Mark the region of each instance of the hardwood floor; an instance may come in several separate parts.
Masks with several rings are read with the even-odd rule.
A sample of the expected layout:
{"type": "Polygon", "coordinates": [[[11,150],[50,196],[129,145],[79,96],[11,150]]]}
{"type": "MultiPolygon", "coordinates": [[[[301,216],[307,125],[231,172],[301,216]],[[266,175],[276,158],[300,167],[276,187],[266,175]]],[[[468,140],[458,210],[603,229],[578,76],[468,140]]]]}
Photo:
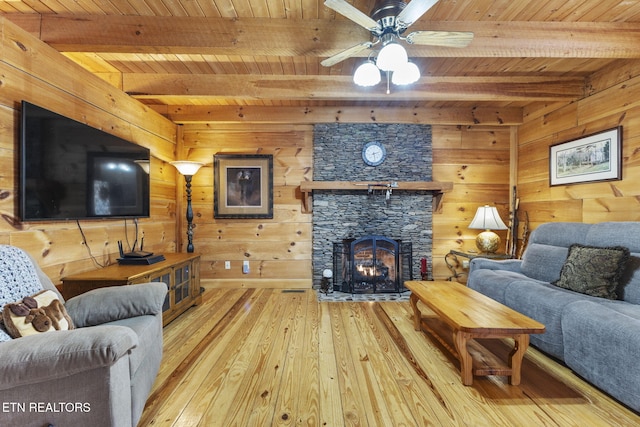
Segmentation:
{"type": "MultiPolygon", "coordinates": [[[[457,363],[429,335],[414,331],[409,302],[356,303],[340,302],[317,302],[315,291],[289,292],[277,289],[207,289],[201,305],[191,309],[164,328],[165,349],[163,363],[139,426],[330,426],[627,426],[640,424],[640,417],[574,375],[566,368],[531,347],[525,355],[520,386],[509,386],[506,377],[475,377],[472,387],[462,385],[457,363]]],[[[498,353],[507,352],[507,346],[498,341],[491,348],[498,353]]]]}

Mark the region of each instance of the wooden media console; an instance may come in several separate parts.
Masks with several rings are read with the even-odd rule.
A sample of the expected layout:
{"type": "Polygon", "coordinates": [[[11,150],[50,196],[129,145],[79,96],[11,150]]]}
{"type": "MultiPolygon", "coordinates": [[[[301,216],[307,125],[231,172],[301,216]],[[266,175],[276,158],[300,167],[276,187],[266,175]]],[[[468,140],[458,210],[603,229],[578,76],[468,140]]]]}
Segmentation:
{"type": "Polygon", "coordinates": [[[165,260],[150,265],[126,265],[114,264],[107,267],[68,276],[63,278],[62,295],[67,299],[93,289],[110,286],[132,285],[150,282],[165,282],[169,289],[163,308],[163,325],[167,324],[192,306],[200,303],[202,298],[200,286],[200,277],[199,273],[200,255],[191,253],[165,253],[165,260]]]}

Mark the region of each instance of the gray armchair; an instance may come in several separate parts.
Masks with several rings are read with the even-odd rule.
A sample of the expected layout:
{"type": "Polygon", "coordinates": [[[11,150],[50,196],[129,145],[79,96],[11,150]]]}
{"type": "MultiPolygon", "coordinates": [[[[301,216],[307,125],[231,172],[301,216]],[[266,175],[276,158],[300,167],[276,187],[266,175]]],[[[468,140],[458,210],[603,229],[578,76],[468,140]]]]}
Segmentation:
{"type": "MultiPolygon", "coordinates": [[[[159,368],[162,356],[162,306],[168,288],[163,282],[97,289],[67,300],[64,305],[76,329],[46,332],[0,342],[0,394],[1,398],[0,425],[41,426],[133,426],[137,425],[159,368]]],[[[15,290],[8,290],[12,283],[35,277],[42,289],[57,290],[31,257],[21,250],[14,247],[0,245],[0,309],[15,296],[15,290]]]]}

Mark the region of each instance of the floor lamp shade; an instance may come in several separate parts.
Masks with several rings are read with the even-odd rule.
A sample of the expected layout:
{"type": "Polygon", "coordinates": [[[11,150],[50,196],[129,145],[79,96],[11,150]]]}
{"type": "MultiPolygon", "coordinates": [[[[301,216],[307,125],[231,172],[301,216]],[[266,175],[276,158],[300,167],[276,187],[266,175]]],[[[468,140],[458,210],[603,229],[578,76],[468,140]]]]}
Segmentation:
{"type": "Polygon", "coordinates": [[[485,230],[476,236],[476,245],[481,252],[486,253],[495,253],[499,247],[500,243],[500,239],[498,235],[490,230],[505,230],[508,228],[501,219],[496,208],[491,206],[485,205],[486,206],[479,207],[469,227],[471,229],[478,229],[485,230]]]}

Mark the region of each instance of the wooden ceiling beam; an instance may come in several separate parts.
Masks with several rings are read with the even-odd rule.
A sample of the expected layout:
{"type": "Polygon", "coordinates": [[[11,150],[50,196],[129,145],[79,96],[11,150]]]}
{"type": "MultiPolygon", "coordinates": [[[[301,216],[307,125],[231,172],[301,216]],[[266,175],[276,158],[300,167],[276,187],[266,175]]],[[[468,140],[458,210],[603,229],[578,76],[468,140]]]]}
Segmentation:
{"type": "MultiPolygon", "coordinates": [[[[71,52],[158,53],[176,53],[235,55],[299,56],[326,57],[371,38],[367,31],[347,20],[302,20],[296,19],[183,17],[173,16],[65,15],[7,14],[6,17],[60,51],[71,52]]],[[[593,58],[640,58],[640,23],[610,22],[565,22],[419,21],[410,29],[415,30],[425,29],[439,31],[472,31],[476,35],[468,47],[460,49],[411,45],[408,50],[412,57],[522,57],[593,58]]],[[[361,56],[369,55],[367,50],[361,56]]]]}
{"type": "Polygon", "coordinates": [[[388,94],[385,84],[381,83],[373,87],[364,88],[354,85],[350,76],[338,76],[256,75],[252,74],[242,75],[164,74],[128,73],[123,75],[123,90],[139,99],[156,98],[163,95],[175,98],[195,99],[202,97],[232,98],[238,100],[256,100],[260,99],[281,100],[321,100],[400,101],[570,101],[582,98],[585,92],[584,79],[564,77],[470,77],[466,76],[446,77],[423,77],[417,82],[405,87],[392,85],[388,94]]]}
{"type": "Polygon", "coordinates": [[[190,105],[174,106],[158,105],[156,111],[164,115],[177,124],[196,123],[247,123],[286,124],[345,123],[395,123],[410,124],[503,126],[520,125],[523,121],[523,109],[518,107],[453,107],[441,108],[419,107],[386,107],[376,108],[357,106],[327,107],[299,107],[231,106],[196,106],[190,105]]]}

